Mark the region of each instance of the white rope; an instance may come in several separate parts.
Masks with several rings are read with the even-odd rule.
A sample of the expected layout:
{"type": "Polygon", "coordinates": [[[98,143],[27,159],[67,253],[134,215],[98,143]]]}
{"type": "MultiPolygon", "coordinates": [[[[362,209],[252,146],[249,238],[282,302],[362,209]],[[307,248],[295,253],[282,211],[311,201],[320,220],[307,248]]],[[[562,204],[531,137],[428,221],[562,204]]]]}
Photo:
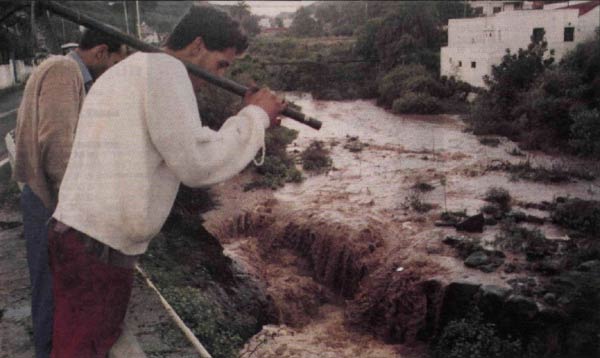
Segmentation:
{"type": "Polygon", "coordinates": [[[156,287],[150,280],[147,274],[143,271],[139,265],[135,265],[136,269],[141,275],[145,279],[146,283],[158,296],[161,302],[175,323],[182,331],[186,337],[198,352],[202,358],[212,358],[212,357],[200,342],[194,334],[185,324],[181,319],[176,312],[172,307],[164,298],[160,293],[156,287]]]}
{"type": "Polygon", "coordinates": [[[260,149],[261,151],[261,157],[260,161],[256,161],[256,159],[253,159],[254,164],[258,167],[262,166],[264,164],[266,149],[266,144],[264,140],[263,139],[263,143],[260,149]]]}

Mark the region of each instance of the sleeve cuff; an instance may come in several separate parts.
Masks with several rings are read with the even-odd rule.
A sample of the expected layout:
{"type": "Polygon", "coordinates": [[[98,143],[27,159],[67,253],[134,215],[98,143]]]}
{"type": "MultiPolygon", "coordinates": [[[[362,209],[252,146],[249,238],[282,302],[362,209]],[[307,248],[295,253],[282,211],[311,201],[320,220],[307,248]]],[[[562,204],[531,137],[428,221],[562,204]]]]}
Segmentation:
{"type": "Polygon", "coordinates": [[[243,113],[244,111],[248,116],[254,120],[262,121],[263,125],[266,130],[270,125],[270,121],[268,116],[266,112],[261,107],[254,105],[248,105],[242,109],[243,113]]]}

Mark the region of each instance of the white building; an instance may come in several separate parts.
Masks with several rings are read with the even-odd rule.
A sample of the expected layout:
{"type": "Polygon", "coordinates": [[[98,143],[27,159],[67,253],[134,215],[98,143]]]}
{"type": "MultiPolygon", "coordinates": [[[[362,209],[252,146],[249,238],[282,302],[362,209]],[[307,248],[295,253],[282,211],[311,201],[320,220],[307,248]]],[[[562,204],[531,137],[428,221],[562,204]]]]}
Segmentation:
{"type": "Polygon", "coordinates": [[[260,28],[270,28],[271,26],[271,19],[268,17],[261,17],[258,23],[260,28]]]}
{"type": "Polygon", "coordinates": [[[520,48],[527,48],[531,41],[531,37],[544,34],[549,49],[554,50],[554,57],[558,60],[566,53],[578,44],[595,36],[596,28],[600,27],[600,0],[593,1],[573,1],[539,6],[539,2],[532,2],[538,6],[519,6],[515,9],[516,2],[498,2],[498,4],[512,3],[511,12],[505,8],[495,13],[492,8],[492,15],[465,19],[450,19],[448,26],[448,46],[441,48],[441,75],[452,76],[475,86],[484,87],[483,76],[491,74],[492,65],[499,65],[508,48],[513,54],[520,48]]]}
{"type": "Polygon", "coordinates": [[[469,1],[468,3],[472,10],[472,13],[476,16],[491,16],[500,12],[505,11],[511,11],[520,10],[526,8],[533,8],[533,2],[526,2],[526,4],[522,1],[491,1],[487,0],[483,1],[479,0],[477,1],[469,1]]]}

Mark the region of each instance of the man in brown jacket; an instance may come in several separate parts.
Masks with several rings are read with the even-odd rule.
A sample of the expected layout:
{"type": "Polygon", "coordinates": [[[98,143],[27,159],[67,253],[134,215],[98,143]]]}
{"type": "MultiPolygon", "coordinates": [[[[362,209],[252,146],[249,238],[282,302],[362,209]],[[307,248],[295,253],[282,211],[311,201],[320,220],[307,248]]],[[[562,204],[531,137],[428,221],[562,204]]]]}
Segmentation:
{"type": "Polygon", "coordinates": [[[79,47],[65,56],[53,56],[39,65],[28,80],[18,112],[15,138],[16,148],[13,179],[24,184],[21,200],[28,263],[32,288],[32,313],[34,342],[37,358],[50,356],[53,319],[53,298],[51,278],[48,260],[47,223],[56,207],[58,192],[68,161],[80,111],[85,95],[96,78],[125,56],[125,48],[121,44],[99,33],[87,30],[82,36],[79,47]]]}

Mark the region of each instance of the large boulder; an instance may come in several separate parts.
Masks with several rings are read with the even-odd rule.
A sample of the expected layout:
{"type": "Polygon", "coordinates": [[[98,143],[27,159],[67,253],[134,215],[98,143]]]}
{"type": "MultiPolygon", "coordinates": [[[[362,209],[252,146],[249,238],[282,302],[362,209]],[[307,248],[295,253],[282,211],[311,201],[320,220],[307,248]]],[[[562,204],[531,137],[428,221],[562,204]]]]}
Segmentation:
{"type": "Polygon", "coordinates": [[[467,218],[456,225],[456,229],[459,231],[473,232],[482,233],[484,228],[485,223],[485,219],[483,214],[478,214],[467,218]]]}

